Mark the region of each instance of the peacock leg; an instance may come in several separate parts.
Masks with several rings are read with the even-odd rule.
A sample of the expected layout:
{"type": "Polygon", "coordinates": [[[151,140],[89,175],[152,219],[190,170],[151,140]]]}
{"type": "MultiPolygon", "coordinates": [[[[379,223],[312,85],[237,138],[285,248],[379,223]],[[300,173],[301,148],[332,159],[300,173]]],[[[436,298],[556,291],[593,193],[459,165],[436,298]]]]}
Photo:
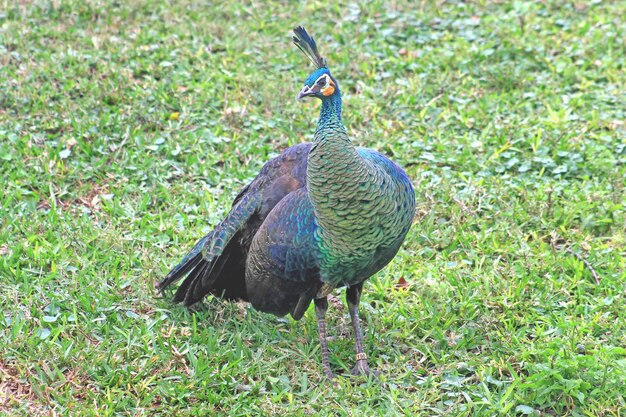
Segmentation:
{"type": "MultiPolygon", "coordinates": [[[[363,339],[360,324],[358,309],[363,283],[361,283],[354,286],[348,287],[346,291],[346,297],[355,335],[356,355],[356,363],[352,371],[352,375],[364,375],[369,376],[372,372],[369,367],[367,361],[367,357],[363,348],[363,339]]],[[[378,374],[375,371],[374,374],[378,374]]]]}
{"type": "Polygon", "coordinates": [[[317,318],[320,343],[322,359],[322,363],[324,368],[324,372],[329,379],[333,379],[334,377],[330,367],[327,341],[325,316],[328,306],[328,302],[326,297],[314,299],[315,306],[315,310],[317,318]]]}

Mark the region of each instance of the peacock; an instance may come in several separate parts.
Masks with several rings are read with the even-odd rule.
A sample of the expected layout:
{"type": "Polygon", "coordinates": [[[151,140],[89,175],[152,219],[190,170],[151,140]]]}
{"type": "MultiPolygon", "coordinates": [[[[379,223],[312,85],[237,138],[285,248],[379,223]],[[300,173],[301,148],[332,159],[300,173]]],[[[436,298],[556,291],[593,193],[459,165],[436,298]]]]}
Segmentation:
{"type": "Polygon", "coordinates": [[[155,287],[160,290],[186,277],[175,293],[173,301],[190,307],[210,294],[227,299],[248,301],[255,309],[281,316],[288,314],[298,321],[313,301],[315,307],[324,373],[333,379],[327,344],[327,329],[325,317],[328,306],[327,296],[336,288],[345,287],[347,304],[355,336],[356,362],[352,371],[354,375],[371,373],[364,350],[358,308],[364,282],[389,263],[399,250],[411,226],[415,208],[415,195],[411,181],[402,168],[377,151],[352,145],[342,121],[342,100],[339,85],[329,70],[325,59],[320,56],[314,39],[302,26],[294,29],[293,42],[317,68],[307,77],[297,100],[309,97],[321,99],[321,111],[313,142],[298,144],[288,148],[264,165],[254,180],[244,187],[234,199],[231,210],[215,228],[196,243],[190,252],[155,287]]]}

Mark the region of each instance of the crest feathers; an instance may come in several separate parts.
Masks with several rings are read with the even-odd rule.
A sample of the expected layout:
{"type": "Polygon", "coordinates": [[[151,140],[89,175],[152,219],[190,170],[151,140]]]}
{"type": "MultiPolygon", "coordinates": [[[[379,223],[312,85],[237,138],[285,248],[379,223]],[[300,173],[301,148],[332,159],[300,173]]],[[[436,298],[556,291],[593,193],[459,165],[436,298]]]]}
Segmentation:
{"type": "Polygon", "coordinates": [[[293,42],[318,68],[327,68],[326,60],[319,54],[314,38],[308,34],[302,26],[297,26],[294,30],[293,42]]]}

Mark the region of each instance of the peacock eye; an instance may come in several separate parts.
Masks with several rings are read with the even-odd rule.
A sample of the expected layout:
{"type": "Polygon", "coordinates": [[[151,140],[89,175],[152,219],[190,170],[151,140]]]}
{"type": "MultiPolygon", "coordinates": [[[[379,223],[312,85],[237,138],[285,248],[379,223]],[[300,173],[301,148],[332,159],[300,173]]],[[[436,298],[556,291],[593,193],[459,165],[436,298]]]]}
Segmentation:
{"type": "Polygon", "coordinates": [[[324,86],[326,83],[326,77],[322,77],[318,79],[317,84],[319,86],[324,86]]]}

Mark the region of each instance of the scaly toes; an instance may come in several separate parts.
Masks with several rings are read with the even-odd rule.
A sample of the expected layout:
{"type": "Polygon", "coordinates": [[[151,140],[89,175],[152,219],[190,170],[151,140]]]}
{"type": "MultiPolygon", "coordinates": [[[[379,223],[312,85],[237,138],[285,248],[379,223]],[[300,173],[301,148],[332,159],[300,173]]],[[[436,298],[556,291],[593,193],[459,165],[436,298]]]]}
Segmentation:
{"type": "Polygon", "coordinates": [[[381,374],[380,373],[380,372],[375,370],[371,370],[369,366],[368,365],[366,360],[357,360],[357,361],[354,367],[350,373],[354,376],[364,376],[369,377],[370,375],[376,377],[381,374]]]}

